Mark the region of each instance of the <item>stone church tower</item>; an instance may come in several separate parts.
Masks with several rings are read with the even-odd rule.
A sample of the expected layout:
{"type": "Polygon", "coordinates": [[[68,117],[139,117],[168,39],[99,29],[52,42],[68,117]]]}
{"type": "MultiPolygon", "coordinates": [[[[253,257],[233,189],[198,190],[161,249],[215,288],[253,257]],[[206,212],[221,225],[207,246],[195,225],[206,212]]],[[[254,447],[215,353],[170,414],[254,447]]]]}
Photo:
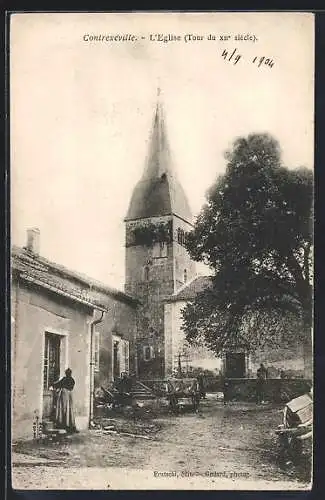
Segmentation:
{"type": "Polygon", "coordinates": [[[164,303],[166,298],[170,296],[195,275],[195,264],[190,258],[184,246],[186,234],[192,228],[192,216],[187,198],[173,168],[167,136],[162,104],[158,102],[155,111],[145,168],[142,177],[134,189],[125,220],[126,228],[126,278],[125,291],[138,298],[141,304],[139,309],[137,353],[139,379],[165,377],[165,347],[164,303]]]}

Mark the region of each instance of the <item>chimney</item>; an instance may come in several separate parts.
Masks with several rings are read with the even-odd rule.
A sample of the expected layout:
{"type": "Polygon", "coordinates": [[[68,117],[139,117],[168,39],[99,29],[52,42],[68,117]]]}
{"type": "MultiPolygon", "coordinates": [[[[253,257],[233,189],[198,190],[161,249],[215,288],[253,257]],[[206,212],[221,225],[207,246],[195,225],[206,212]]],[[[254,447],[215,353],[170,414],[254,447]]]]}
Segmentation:
{"type": "Polygon", "coordinates": [[[36,255],[39,255],[40,245],[40,230],[37,228],[29,228],[31,229],[27,229],[27,247],[26,245],[27,250],[31,252],[36,255]]]}

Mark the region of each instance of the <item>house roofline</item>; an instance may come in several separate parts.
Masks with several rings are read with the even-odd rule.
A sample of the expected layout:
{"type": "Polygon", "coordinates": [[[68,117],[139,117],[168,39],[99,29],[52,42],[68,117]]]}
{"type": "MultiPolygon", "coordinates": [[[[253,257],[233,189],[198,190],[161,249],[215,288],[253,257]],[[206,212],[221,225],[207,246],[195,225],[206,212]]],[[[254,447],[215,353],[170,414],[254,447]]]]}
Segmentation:
{"type": "Polygon", "coordinates": [[[195,298],[196,294],[193,294],[193,296],[187,298],[183,298],[179,296],[188,288],[192,285],[192,283],[196,281],[197,279],[204,278],[208,277],[209,276],[197,274],[187,282],[180,287],[174,294],[169,296],[170,297],[166,297],[165,302],[186,302],[191,300],[195,298]]]}
{"type": "Polygon", "coordinates": [[[118,299],[136,307],[139,303],[138,299],[120,290],[116,289],[76,271],[68,269],[67,267],[52,261],[42,256],[36,255],[24,248],[14,245],[12,248],[12,254],[19,259],[23,260],[24,257],[29,257],[36,263],[42,264],[56,271],[63,276],[77,280],[81,283],[89,286],[89,287],[101,292],[105,293],[116,299],[118,299]]]}
{"type": "Polygon", "coordinates": [[[78,296],[67,292],[44,281],[40,280],[28,275],[27,273],[22,272],[18,274],[20,278],[25,281],[41,287],[43,288],[70,299],[71,300],[82,304],[94,309],[104,312],[108,312],[108,308],[102,306],[97,304],[92,301],[89,301],[78,296]]]}

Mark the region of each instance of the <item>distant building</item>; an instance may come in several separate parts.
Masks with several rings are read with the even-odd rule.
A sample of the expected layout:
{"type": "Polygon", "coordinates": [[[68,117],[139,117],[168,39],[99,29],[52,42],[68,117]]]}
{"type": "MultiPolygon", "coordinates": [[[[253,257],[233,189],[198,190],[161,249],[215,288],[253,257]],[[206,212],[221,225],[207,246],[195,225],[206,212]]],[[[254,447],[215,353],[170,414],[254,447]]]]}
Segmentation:
{"type": "Polygon", "coordinates": [[[166,358],[165,371],[167,376],[177,373],[180,364],[184,372],[189,371],[193,368],[207,369],[211,371],[221,370],[221,359],[216,357],[216,355],[205,347],[191,347],[186,343],[185,334],[182,329],[182,311],[188,302],[193,300],[198,293],[211,286],[211,278],[208,276],[196,276],[186,283],[176,292],[165,300],[165,348],[166,358]]]}
{"type": "Polygon", "coordinates": [[[249,353],[246,349],[237,348],[229,351],[218,357],[206,347],[192,347],[187,345],[182,327],[183,320],[182,311],[188,302],[193,301],[197,294],[211,286],[211,276],[196,276],[182,287],[165,301],[165,368],[167,376],[177,373],[180,362],[184,372],[199,367],[211,371],[219,370],[228,378],[246,378],[255,377],[261,362],[268,367],[269,377],[278,377],[282,369],[295,377],[304,375],[304,366],[303,347],[299,339],[291,342],[290,346],[274,348],[268,347],[258,349],[254,352],[249,353]]]}

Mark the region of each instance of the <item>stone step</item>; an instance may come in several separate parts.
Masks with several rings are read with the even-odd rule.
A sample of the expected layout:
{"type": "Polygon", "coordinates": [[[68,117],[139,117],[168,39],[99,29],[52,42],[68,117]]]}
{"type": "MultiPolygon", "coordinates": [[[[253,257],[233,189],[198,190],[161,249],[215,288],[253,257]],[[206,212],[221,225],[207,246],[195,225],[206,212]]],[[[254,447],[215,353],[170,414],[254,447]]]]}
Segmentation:
{"type": "Polygon", "coordinates": [[[144,384],[140,382],[136,382],[132,388],[131,391],[132,395],[137,394],[145,395],[145,394],[153,396],[153,393],[151,389],[144,384]]]}
{"type": "Polygon", "coordinates": [[[46,420],[42,422],[43,433],[45,431],[49,431],[55,429],[55,423],[52,421],[46,420]]]}
{"type": "Polygon", "coordinates": [[[142,388],[133,388],[131,391],[131,393],[135,393],[148,394],[153,394],[153,392],[149,390],[146,390],[142,388]]]}
{"type": "Polygon", "coordinates": [[[67,431],[64,429],[57,429],[54,422],[49,420],[46,420],[42,422],[42,433],[47,436],[50,437],[55,437],[59,435],[63,435],[67,434],[67,431]]]}
{"type": "Polygon", "coordinates": [[[155,396],[154,395],[146,394],[135,394],[137,395],[132,395],[134,399],[144,400],[155,399],[155,396]]]}

